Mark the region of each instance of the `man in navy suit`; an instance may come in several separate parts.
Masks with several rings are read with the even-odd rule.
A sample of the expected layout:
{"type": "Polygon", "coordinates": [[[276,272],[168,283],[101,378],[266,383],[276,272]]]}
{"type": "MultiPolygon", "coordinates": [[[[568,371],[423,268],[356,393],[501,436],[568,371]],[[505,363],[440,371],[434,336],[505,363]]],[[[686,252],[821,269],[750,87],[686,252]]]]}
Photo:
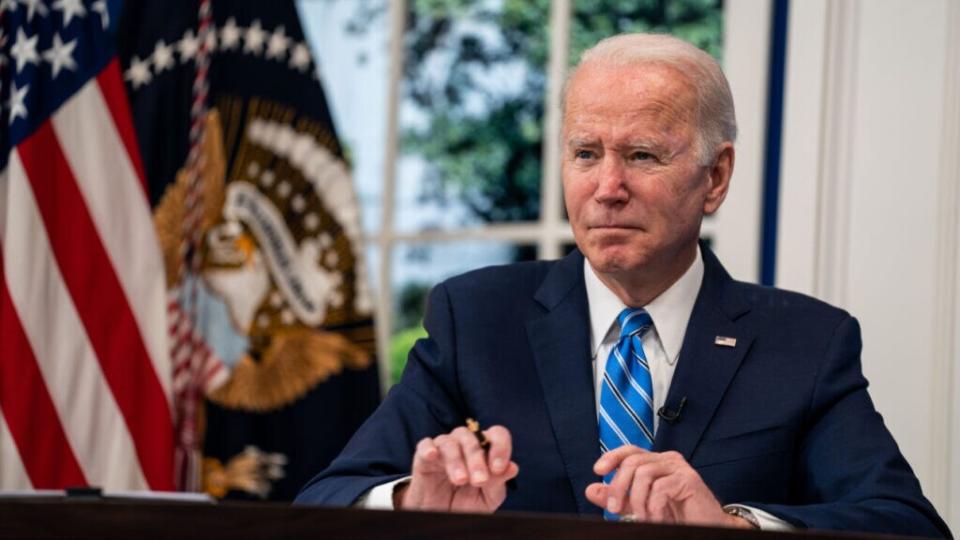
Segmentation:
{"type": "Polygon", "coordinates": [[[402,379],[329,468],[304,487],[298,503],[488,512],[500,509],[605,515],[615,519],[772,529],[807,527],[940,536],[951,534],[928,501],[870,400],[861,371],[859,326],[848,313],[801,295],[733,281],[707,247],[698,243],[702,217],[715,212],[726,196],[734,163],[735,118],[728,83],[714,60],[691,45],[668,36],[633,34],[606,39],[584,54],[565,91],[562,143],[565,201],[578,249],[560,261],[524,263],[475,271],[441,283],[431,292],[425,324],[429,337],[415,344],[402,379]],[[476,418],[486,428],[487,449],[464,425],[465,418],[476,418]]]}

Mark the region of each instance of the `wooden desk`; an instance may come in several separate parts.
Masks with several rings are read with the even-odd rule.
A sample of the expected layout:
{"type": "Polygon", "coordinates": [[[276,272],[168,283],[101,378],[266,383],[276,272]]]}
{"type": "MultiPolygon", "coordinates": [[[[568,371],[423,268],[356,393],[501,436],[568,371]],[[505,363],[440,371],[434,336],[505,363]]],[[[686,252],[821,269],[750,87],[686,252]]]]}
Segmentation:
{"type": "Polygon", "coordinates": [[[602,540],[625,539],[664,540],[800,539],[804,538],[849,540],[893,537],[816,532],[784,533],[629,523],[610,523],[595,519],[538,514],[513,514],[481,515],[377,511],[287,506],[275,504],[196,504],[119,500],[69,500],[55,498],[30,500],[0,500],[0,539],[120,538],[124,539],[159,538],[215,540],[219,539],[274,538],[346,539],[350,540],[383,539],[391,540],[437,538],[476,539],[524,539],[537,538],[602,540]]]}

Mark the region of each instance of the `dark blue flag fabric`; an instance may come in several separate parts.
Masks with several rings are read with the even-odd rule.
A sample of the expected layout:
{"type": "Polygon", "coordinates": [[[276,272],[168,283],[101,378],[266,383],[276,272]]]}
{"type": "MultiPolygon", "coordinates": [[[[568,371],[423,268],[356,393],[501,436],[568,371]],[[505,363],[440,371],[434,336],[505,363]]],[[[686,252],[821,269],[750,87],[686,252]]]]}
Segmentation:
{"type": "Polygon", "coordinates": [[[200,17],[198,1],[141,0],[126,3],[120,19],[118,45],[167,276],[169,329],[178,440],[178,475],[182,489],[203,489],[217,497],[290,500],[310,477],[326,466],[379,401],[371,296],[365,274],[358,205],[350,175],[293,1],[214,0],[209,18],[200,17]],[[203,130],[192,146],[196,160],[190,160],[191,128],[203,130]],[[209,58],[209,70],[197,69],[200,57],[209,58]]]}

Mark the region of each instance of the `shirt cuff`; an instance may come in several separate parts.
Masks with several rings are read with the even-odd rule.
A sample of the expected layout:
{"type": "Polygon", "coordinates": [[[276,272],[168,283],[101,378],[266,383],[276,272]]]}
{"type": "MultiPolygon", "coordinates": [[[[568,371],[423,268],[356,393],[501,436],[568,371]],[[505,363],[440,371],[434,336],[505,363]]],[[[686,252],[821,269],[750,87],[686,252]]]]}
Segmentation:
{"type": "Polygon", "coordinates": [[[406,476],[393,481],[378,485],[372,488],[360,496],[353,505],[356,508],[379,510],[394,510],[393,497],[394,490],[399,484],[409,482],[411,476],[406,476]]]}
{"type": "Polygon", "coordinates": [[[755,518],[761,530],[768,531],[791,531],[796,529],[791,524],[765,511],[745,505],[737,504],[724,505],[724,509],[735,507],[749,513],[755,518]]]}

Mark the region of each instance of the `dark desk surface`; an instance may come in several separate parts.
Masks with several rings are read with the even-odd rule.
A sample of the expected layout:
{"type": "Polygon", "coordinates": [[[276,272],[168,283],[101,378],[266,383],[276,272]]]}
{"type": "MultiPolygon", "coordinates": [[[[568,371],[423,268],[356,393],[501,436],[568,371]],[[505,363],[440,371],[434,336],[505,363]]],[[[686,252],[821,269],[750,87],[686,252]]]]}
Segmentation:
{"type": "Polygon", "coordinates": [[[727,540],[736,538],[759,539],[846,539],[891,538],[885,537],[816,532],[783,533],[643,524],[608,523],[603,520],[538,514],[530,515],[476,515],[297,507],[274,504],[193,504],[162,502],[134,502],[127,500],[91,500],[36,499],[32,500],[0,500],[0,539],[95,538],[174,538],[233,539],[262,537],[327,539],[346,538],[350,540],[428,538],[484,539],[519,539],[535,538],[600,540],[637,538],[670,540],[705,539],[727,540]]]}

